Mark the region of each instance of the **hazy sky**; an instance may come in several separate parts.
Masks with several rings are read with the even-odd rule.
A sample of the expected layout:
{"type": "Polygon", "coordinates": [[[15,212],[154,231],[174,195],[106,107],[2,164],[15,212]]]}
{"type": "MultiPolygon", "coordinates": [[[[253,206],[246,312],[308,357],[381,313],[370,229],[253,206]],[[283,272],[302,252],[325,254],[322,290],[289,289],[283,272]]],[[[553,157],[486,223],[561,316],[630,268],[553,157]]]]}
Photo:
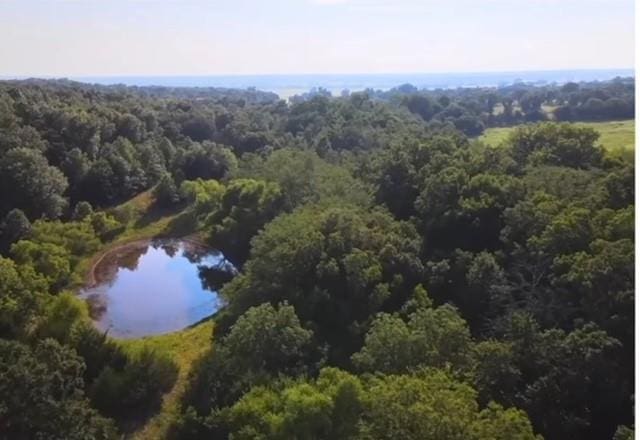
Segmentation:
{"type": "Polygon", "coordinates": [[[375,73],[534,70],[588,68],[625,68],[634,66],[634,0],[227,0],[0,0],[0,75],[88,76],[93,75],[188,75],[288,73],[375,73]]]}

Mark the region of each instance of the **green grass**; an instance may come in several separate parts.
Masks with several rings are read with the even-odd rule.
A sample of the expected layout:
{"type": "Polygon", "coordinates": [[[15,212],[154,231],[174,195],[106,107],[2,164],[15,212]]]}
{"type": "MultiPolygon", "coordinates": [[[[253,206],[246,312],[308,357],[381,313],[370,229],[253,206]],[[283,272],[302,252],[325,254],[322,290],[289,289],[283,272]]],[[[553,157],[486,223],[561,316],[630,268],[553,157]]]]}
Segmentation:
{"type": "Polygon", "coordinates": [[[159,209],[155,206],[151,190],[148,190],[120,205],[106,211],[113,215],[123,223],[124,229],[113,240],[106,243],[93,255],[83,258],[75,265],[73,279],[77,280],[69,287],[73,289],[79,288],[84,285],[88,275],[96,262],[104,253],[113,248],[133,241],[167,235],[174,236],[187,235],[194,232],[193,230],[175,230],[176,220],[180,218],[181,209],[167,210],[159,209]]]}
{"type": "Polygon", "coordinates": [[[164,395],[160,411],[151,418],[141,427],[131,434],[130,438],[137,440],[151,440],[167,438],[168,431],[179,415],[181,399],[187,388],[189,374],[196,360],[200,358],[211,346],[214,321],[210,319],[178,332],[136,339],[119,341],[126,350],[133,353],[138,351],[145,347],[149,347],[172,358],[178,366],[179,370],[177,380],[171,391],[164,395]]]}
{"type": "Polygon", "coordinates": [[[625,121],[617,121],[593,123],[578,123],[578,125],[590,127],[596,129],[600,134],[599,142],[609,151],[614,151],[619,149],[635,151],[635,120],[627,120],[625,121]]]}
{"type": "MultiPolygon", "coordinates": [[[[635,120],[625,120],[623,121],[597,122],[576,122],[575,125],[592,128],[600,133],[599,143],[607,150],[613,153],[627,154],[634,151],[635,147],[635,120]]],[[[494,127],[486,130],[478,139],[487,144],[493,146],[497,146],[506,141],[509,135],[516,127],[494,127]]]]}
{"type": "Polygon", "coordinates": [[[514,129],[514,127],[493,127],[491,128],[487,128],[477,139],[482,142],[488,145],[493,146],[498,146],[507,140],[508,136],[514,129]]]}
{"type": "MultiPolygon", "coordinates": [[[[151,348],[172,358],[178,366],[178,376],[174,387],[164,395],[160,410],[126,438],[141,440],[166,438],[169,429],[179,415],[181,399],[187,387],[189,374],[194,364],[211,346],[214,321],[210,319],[196,325],[177,332],[161,335],[129,340],[117,340],[128,352],[133,353],[145,347],[151,348]]],[[[193,224],[184,221],[182,207],[171,210],[159,209],[155,206],[151,189],[116,207],[106,210],[124,224],[124,229],[115,239],[107,243],[95,254],[79,261],[74,270],[78,283],[78,289],[85,283],[95,263],[106,251],[133,241],[161,236],[178,236],[189,235],[198,238],[193,224]]]]}

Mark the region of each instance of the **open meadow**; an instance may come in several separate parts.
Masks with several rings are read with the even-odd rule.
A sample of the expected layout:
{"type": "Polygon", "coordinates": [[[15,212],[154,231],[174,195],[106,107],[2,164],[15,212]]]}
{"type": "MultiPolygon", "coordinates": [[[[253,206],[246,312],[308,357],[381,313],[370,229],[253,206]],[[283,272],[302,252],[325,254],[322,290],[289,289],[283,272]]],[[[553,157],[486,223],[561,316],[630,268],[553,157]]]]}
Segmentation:
{"type": "MultiPolygon", "coordinates": [[[[592,122],[577,122],[572,124],[580,126],[593,128],[600,133],[600,137],[599,142],[604,146],[607,151],[613,152],[634,151],[635,147],[635,120],[624,120],[622,121],[592,122]]],[[[482,135],[478,137],[479,140],[491,146],[498,146],[507,139],[509,135],[516,127],[494,127],[486,129],[482,135]]]]}

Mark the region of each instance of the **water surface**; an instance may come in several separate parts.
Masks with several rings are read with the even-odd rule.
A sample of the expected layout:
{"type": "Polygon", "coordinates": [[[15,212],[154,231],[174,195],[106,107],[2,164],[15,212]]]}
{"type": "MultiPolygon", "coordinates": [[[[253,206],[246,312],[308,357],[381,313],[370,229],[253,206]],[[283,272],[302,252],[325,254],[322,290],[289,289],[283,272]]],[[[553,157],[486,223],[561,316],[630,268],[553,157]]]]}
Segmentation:
{"type": "Polygon", "coordinates": [[[359,91],[369,88],[377,90],[387,90],[405,83],[409,83],[419,88],[431,89],[481,86],[490,87],[509,85],[518,82],[540,84],[558,83],[562,84],[571,81],[583,81],[606,80],[621,76],[634,76],[634,69],[572,69],[566,70],[483,72],[419,73],[360,74],[298,74],[266,75],[221,75],[199,76],[126,76],[104,77],[76,77],[72,79],[84,82],[103,84],[121,84],[137,86],[198,87],[249,88],[254,87],[259,90],[275,92],[283,98],[318,87],[322,87],[337,95],[344,89],[359,91]]]}
{"type": "Polygon", "coordinates": [[[105,254],[94,269],[95,284],[81,291],[81,296],[88,300],[97,327],[117,338],[131,338],[166,333],[182,329],[212,315],[221,307],[222,303],[216,291],[215,282],[232,276],[235,270],[222,254],[187,241],[173,240],[134,243],[105,254]]]}
{"type": "MultiPolygon", "coordinates": [[[[313,88],[322,87],[337,95],[344,89],[359,91],[367,89],[386,90],[408,83],[420,88],[430,89],[486,86],[486,87],[510,85],[516,82],[523,82],[538,85],[556,83],[561,84],[571,81],[596,81],[608,80],[619,76],[623,77],[634,76],[634,69],[574,69],[564,70],[492,72],[415,73],[371,74],[300,74],[266,75],[220,75],[198,76],[127,76],[73,77],[69,78],[77,81],[107,85],[116,84],[135,86],[193,87],[256,88],[260,90],[274,92],[284,99],[296,94],[306,92],[313,88]]],[[[5,76],[0,78],[9,79],[20,79],[20,77],[5,76]]]]}

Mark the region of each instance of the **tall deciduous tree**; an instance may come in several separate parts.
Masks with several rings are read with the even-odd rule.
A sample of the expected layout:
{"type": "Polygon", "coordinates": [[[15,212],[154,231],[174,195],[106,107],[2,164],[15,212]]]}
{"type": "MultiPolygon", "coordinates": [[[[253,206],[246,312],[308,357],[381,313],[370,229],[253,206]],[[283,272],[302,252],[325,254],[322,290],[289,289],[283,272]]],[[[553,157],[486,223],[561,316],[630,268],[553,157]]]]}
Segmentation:
{"type": "Polygon", "coordinates": [[[76,440],[91,438],[102,440],[117,438],[114,424],[100,415],[89,406],[88,400],[84,397],[82,376],[84,369],[83,361],[70,349],[49,339],[39,342],[33,349],[19,343],[0,340],[0,431],[9,438],[61,438],[76,440]]]}
{"type": "Polygon", "coordinates": [[[49,165],[45,157],[38,151],[26,148],[15,148],[2,155],[0,159],[0,212],[5,213],[14,208],[22,209],[27,216],[32,219],[44,216],[51,218],[55,218],[61,215],[66,205],[64,194],[68,186],[67,181],[62,172],[56,168],[49,165]]]}

